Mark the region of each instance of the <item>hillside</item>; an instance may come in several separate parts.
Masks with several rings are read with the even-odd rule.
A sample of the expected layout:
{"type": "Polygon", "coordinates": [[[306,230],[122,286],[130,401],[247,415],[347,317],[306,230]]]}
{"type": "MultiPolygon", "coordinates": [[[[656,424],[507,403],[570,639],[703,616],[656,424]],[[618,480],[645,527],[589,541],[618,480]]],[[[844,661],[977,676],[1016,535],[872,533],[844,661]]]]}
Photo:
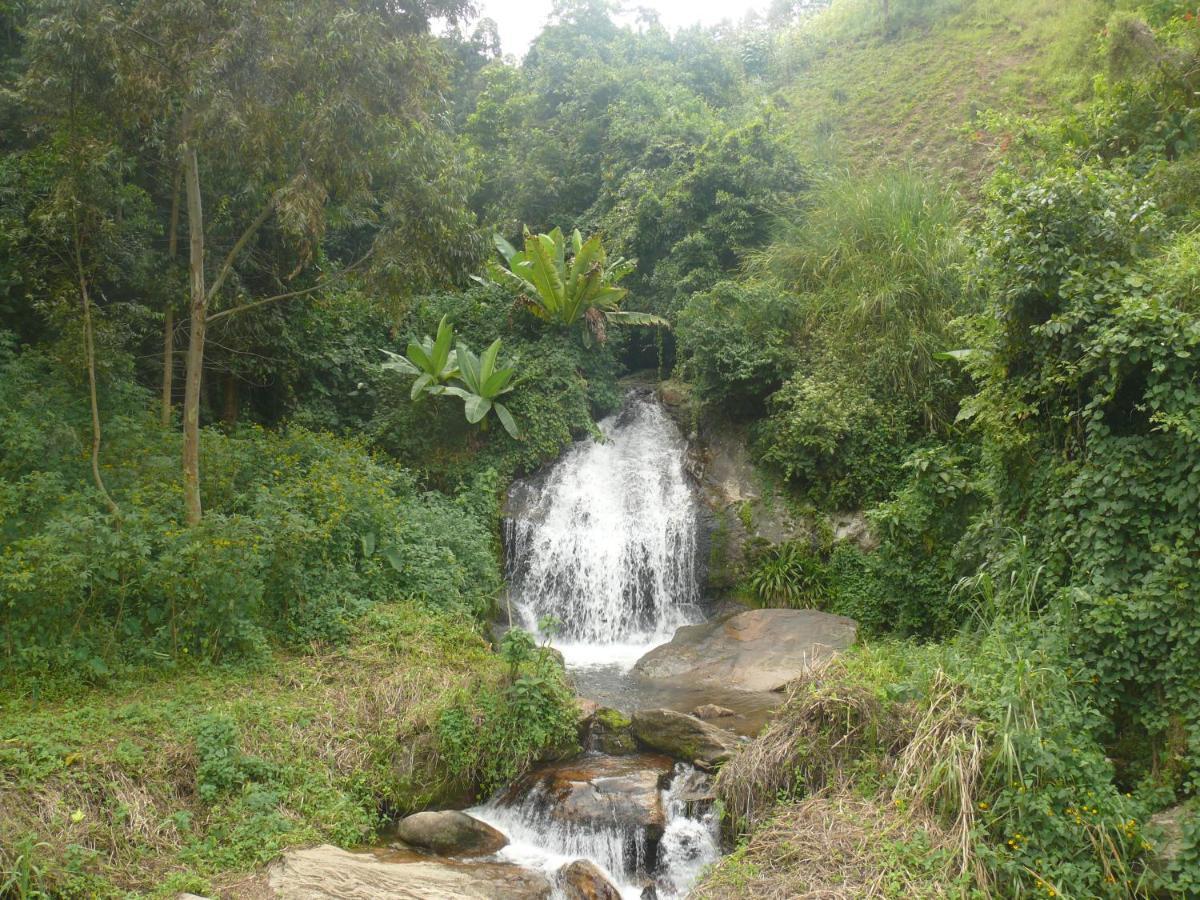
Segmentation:
{"type": "Polygon", "coordinates": [[[909,165],[952,180],[972,192],[993,164],[1002,135],[984,133],[979,114],[994,110],[1020,115],[1061,108],[1085,96],[1096,64],[1092,44],[1108,13],[1109,4],[1096,0],[946,0],[924,4],[894,4],[889,25],[884,23],[874,2],[841,3],[779,39],[780,88],[774,99],[792,142],[816,162],[852,170],[909,165]]]}

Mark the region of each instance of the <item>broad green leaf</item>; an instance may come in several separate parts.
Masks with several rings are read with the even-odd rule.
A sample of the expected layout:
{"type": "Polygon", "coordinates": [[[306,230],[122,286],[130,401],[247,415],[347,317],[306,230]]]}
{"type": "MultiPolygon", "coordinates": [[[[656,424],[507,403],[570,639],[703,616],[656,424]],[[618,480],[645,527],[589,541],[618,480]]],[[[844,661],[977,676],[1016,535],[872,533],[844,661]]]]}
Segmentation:
{"type": "Polygon", "coordinates": [[[554,259],[554,244],[547,235],[532,236],[526,244],[532,266],[531,279],[546,309],[554,318],[558,319],[563,305],[564,286],[557,270],[554,259]]]}
{"type": "Polygon", "coordinates": [[[453,328],[449,323],[447,317],[443,316],[438,326],[437,337],[432,350],[431,357],[433,368],[431,374],[440,375],[445,367],[454,337],[453,328]]]}
{"type": "Polygon", "coordinates": [[[493,242],[497,249],[506,261],[511,261],[517,252],[513,245],[507,241],[504,237],[497,233],[493,234],[493,242]]]}
{"type": "Polygon", "coordinates": [[[477,395],[470,395],[465,402],[465,412],[467,421],[473,424],[480,422],[492,407],[492,402],[484,397],[477,395]]]}
{"type": "Polygon", "coordinates": [[[670,322],[662,317],[647,313],[629,311],[613,310],[605,313],[607,320],[616,324],[625,325],[659,327],[669,329],[671,328],[670,322]]]}
{"type": "MultiPolygon", "coordinates": [[[[479,377],[480,387],[483,388],[495,370],[496,361],[501,345],[501,339],[497,338],[483,353],[480,362],[479,377]]],[[[487,391],[481,389],[479,393],[488,396],[487,391]]]]}
{"type": "Polygon", "coordinates": [[[386,354],[389,358],[386,362],[382,363],[382,368],[386,370],[391,370],[398,371],[407,375],[419,375],[421,370],[406,358],[385,349],[381,351],[386,354]]]}
{"type": "Polygon", "coordinates": [[[520,436],[519,430],[513,417],[505,405],[501,403],[494,403],[493,406],[495,410],[496,414],[505,430],[514,439],[520,436]]]}
{"type": "Polygon", "coordinates": [[[410,393],[410,399],[415,401],[419,396],[433,381],[433,377],[426,373],[419,376],[413,383],[410,393]]]}

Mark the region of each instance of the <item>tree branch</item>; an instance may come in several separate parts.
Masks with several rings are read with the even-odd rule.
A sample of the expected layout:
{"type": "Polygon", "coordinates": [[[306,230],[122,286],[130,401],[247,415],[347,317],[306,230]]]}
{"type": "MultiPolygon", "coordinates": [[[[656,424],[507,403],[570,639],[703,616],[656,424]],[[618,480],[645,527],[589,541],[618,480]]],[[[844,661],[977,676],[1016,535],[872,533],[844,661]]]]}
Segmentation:
{"type": "Polygon", "coordinates": [[[207,317],[207,322],[212,323],[222,318],[263,306],[268,304],[309,294],[316,292],[349,275],[369,259],[374,252],[373,248],[368,253],[352,264],[314,285],[307,288],[276,295],[220,311],[207,317]]]}
{"type": "MultiPolygon", "coordinates": [[[[274,196],[266,206],[250,224],[237,240],[227,255],[218,274],[208,292],[208,302],[210,303],[217,294],[231,271],[234,262],[247,243],[270,216],[274,210],[274,196]]],[[[210,320],[217,316],[209,316],[210,320]]]]}

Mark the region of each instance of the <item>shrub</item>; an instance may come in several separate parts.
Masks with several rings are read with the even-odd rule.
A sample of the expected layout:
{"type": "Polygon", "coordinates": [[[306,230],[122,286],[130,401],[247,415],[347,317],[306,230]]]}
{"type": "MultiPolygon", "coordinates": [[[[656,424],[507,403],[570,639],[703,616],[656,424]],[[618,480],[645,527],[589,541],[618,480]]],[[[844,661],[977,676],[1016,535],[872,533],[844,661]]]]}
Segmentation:
{"type": "Polygon", "coordinates": [[[786,478],[808,493],[813,500],[839,509],[855,509],[885,496],[897,479],[910,434],[902,412],[873,398],[864,385],[850,377],[833,377],[816,373],[795,375],[768,401],[769,417],[757,424],[754,432],[755,444],[762,459],[780,468],[786,478]]]}
{"type": "Polygon", "coordinates": [[[796,365],[796,355],[792,346],[791,333],[794,323],[794,301],[783,291],[768,285],[722,282],[709,291],[693,295],[680,313],[677,331],[678,350],[685,376],[694,381],[702,399],[739,418],[749,418],[761,412],[766,398],[776,390],[796,365]]]}

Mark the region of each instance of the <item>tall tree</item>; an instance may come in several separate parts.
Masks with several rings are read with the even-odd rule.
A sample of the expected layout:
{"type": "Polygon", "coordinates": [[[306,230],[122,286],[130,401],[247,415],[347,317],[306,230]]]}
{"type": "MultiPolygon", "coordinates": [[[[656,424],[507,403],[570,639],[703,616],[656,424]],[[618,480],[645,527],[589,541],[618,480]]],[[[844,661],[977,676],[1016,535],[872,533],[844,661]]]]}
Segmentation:
{"type": "MultiPolygon", "coordinates": [[[[188,243],[188,324],[183,415],[183,473],[187,522],[201,521],[200,460],[201,389],[210,323],[315,291],[357,269],[402,237],[414,239],[423,223],[459,240],[404,241],[408,261],[380,267],[405,280],[448,278],[455,268],[470,222],[453,191],[437,195],[411,184],[439,185],[440,105],[443,59],[427,28],[431,16],[457,17],[465,10],[463,0],[429,0],[400,4],[378,0],[232,0],[218,4],[202,0],[134,0],[130,2],[42,0],[42,15],[30,38],[44,50],[60,49],[65,39],[103,50],[94,81],[107,87],[107,107],[124,124],[131,149],[146,158],[155,156],[173,195],[161,208],[174,209],[174,173],[181,168],[188,243]],[[331,225],[349,235],[333,255],[322,251],[331,225]],[[430,206],[425,222],[415,219],[409,198],[414,191],[430,206]]],[[[45,83],[53,83],[57,74],[52,53],[40,52],[45,83]]],[[[164,397],[169,402],[167,359],[174,351],[164,334],[164,397]]]]}

